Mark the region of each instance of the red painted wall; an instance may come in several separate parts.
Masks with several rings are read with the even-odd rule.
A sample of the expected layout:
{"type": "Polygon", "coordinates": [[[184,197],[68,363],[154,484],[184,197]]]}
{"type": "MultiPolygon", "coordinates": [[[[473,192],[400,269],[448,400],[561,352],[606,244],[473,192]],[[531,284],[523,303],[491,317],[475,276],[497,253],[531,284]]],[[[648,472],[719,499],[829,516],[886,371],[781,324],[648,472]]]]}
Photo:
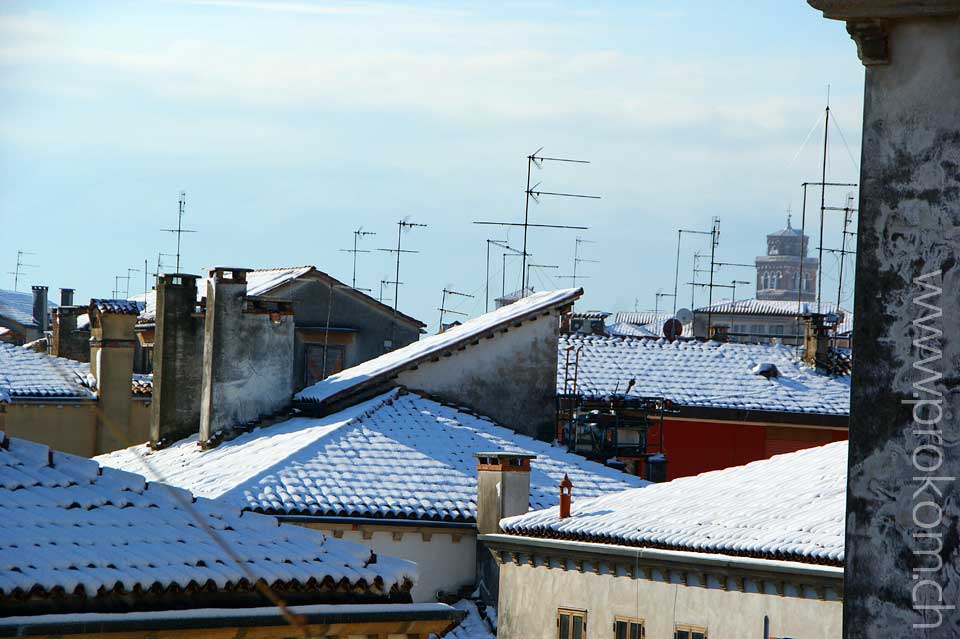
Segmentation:
{"type": "MultiPolygon", "coordinates": [[[[847,439],[847,432],[801,427],[780,427],[719,422],[667,420],[664,427],[663,450],[667,458],[667,478],[673,479],[745,464],[776,455],[847,439]]],[[[656,452],[659,447],[659,428],[653,427],[648,434],[649,452],[656,452]]]]}

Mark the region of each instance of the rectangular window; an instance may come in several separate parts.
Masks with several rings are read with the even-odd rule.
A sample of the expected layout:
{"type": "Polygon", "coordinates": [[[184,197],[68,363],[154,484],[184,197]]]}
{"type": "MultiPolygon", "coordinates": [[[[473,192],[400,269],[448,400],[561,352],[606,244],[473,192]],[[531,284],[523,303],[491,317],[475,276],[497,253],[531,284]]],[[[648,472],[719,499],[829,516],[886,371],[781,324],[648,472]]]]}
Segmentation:
{"type": "Polygon", "coordinates": [[[645,631],[642,619],[626,617],[615,617],[614,626],[614,639],[645,639],[645,631]]]}
{"type": "Polygon", "coordinates": [[[707,639],[708,637],[706,628],[682,624],[675,626],[675,632],[674,639],[707,639]]]}
{"type": "Polygon", "coordinates": [[[557,621],[558,632],[557,639],[585,639],[586,635],[586,620],[587,612],[581,610],[559,609],[557,621]]]}

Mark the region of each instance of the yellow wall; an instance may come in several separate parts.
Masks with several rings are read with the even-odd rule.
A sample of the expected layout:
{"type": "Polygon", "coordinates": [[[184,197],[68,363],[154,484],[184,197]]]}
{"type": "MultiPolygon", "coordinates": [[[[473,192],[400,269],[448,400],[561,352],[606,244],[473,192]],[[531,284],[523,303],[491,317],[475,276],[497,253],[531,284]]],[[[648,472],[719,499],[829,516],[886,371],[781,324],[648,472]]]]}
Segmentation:
{"type": "Polygon", "coordinates": [[[96,403],[88,401],[58,403],[12,404],[5,406],[4,430],[8,436],[21,438],[47,445],[56,450],[88,457],[96,454],[97,422],[96,403]]]}

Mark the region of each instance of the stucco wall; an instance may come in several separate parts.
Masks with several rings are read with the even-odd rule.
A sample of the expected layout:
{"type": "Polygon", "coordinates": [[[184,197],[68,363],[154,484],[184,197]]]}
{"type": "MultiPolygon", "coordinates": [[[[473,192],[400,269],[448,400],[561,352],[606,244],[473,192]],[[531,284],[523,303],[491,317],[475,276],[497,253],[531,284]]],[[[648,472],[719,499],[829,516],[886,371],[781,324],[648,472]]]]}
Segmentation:
{"type": "Polygon", "coordinates": [[[556,426],[556,380],[559,318],[554,311],[547,316],[542,316],[482,341],[478,346],[472,346],[399,375],[397,381],[410,388],[425,391],[447,401],[467,406],[519,432],[548,440],[553,438],[556,426]]]}
{"type": "MultiPolygon", "coordinates": [[[[376,552],[416,562],[418,566],[418,580],[412,591],[413,602],[434,602],[438,591],[455,593],[465,586],[472,587],[475,582],[476,562],[476,534],[460,531],[455,535],[438,528],[423,527],[419,532],[406,531],[398,534],[401,539],[395,539],[395,533],[389,530],[378,530],[368,533],[368,540],[360,530],[344,530],[342,526],[337,526],[343,539],[366,545],[376,552]]],[[[334,527],[321,524],[300,524],[321,531],[332,536],[334,527]]]]}
{"type": "Polygon", "coordinates": [[[51,403],[23,404],[16,403],[5,406],[4,429],[7,435],[40,443],[60,451],[88,457],[98,453],[97,412],[95,402],[72,402],[59,404],[51,403]]]}
{"type": "Polygon", "coordinates": [[[833,601],[690,586],[675,583],[658,572],[652,573],[656,580],[638,579],[622,576],[520,565],[509,563],[502,564],[498,613],[498,639],[527,639],[556,637],[556,616],[559,608],[587,610],[587,631],[584,639],[610,639],[615,615],[643,618],[648,639],[668,639],[673,637],[674,623],[706,627],[710,639],[763,638],[764,616],[770,617],[770,637],[795,637],[805,639],[839,639],[841,631],[841,602],[833,601]]]}
{"type": "Polygon", "coordinates": [[[272,414],[289,404],[292,395],[293,347],[294,326],[292,316],[284,315],[275,323],[268,314],[244,312],[245,284],[208,281],[206,322],[204,335],[203,376],[200,415],[201,440],[205,440],[219,431],[227,432],[263,416],[272,414]]]}
{"type": "MultiPolygon", "coordinates": [[[[866,76],[857,257],[854,340],[856,359],[852,378],[847,527],[847,579],[846,636],[850,638],[894,636],[956,637],[960,629],[956,609],[960,593],[957,480],[960,475],[960,457],[957,453],[957,416],[960,412],[960,295],[960,264],[957,260],[960,222],[960,23],[956,18],[889,23],[889,64],[867,67],[866,76]],[[929,625],[924,631],[913,624],[929,625]]],[[[958,3],[938,3],[951,6],[960,14],[958,3]]]]}

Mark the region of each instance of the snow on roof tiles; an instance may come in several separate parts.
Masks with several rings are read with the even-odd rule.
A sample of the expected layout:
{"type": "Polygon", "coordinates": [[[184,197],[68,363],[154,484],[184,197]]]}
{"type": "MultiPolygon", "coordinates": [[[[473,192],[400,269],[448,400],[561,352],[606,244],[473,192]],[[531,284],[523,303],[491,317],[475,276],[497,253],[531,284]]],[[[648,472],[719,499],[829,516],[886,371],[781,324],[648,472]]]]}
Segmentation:
{"type": "Polygon", "coordinates": [[[87,384],[87,376],[90,365],[63,358],[57,357],[4,343],[0,343],[0,401],[10,401],[16,398],[68,398],[87,399],[96,397],[87,384]]]}
{"type": "Polygon", "coordinates": [[[843,561],[847,454],[847,442],[837,442],[752,463],[596,498],[583,499],[574,480],[571,517],[559,520],[557,507],[502,520],[501,526],[507,534],[570,539],[602,543],[840,565],[843,561]]]}
{"type": "Polygon", "coordinates": [[[646,327],[625,322],[618,322],[606,326],[606,332],[613,336],[642,337],[658,337],[659,335],[646,327]]]}
{"type": "Polygon", "coordinates": [[[113,299],[91,299],[90,306],[97,309],[102,313],[133,315],[138,315],[143,308],[144,304],[135,300],[113,299]]]}
{"type": "Polygon", "coordinates": [[[415,576],[415,564],[381,555],[370,566],[371,550],[361,545],[323,537],[321,533],[301,527],[281,525],[272,517],[239,511],[226,504],[192,497],[189,493],[160,484],[147,483],[142,476],[100,466],[93,460],[53,451],[39,444],[0,436],[0,614],[6,598],[43,595],[57,597],[56,588],[68,594],[137,596],[141,590],[173,593],[214,584],[218,590],[252,590],[246,574],[196,522],[198,516],[240,557],[252,575],[271,583],[319,591],[323,582],[352,587],[367,585],[378,595],[409,586],[415,576]]]}
{"type": "MultiPolygon", "coordinates": [[[[21,325],[34,327],[38,325],[33,316],[33,296],[32,292],[24,292],[5,290],[0,290],[0,317],[6,317],[21,325]]],[[[48,300],[48,308],[55,308],[56,304],[48,300]]]]}
{"type": "Polygon", "coordinates": [[[567,349],[579,350],[578,391],[586,396],[610,396],[625,391],[631,378],[637,381],[630,391],[630,396],[662,396],[683,406],[840,415],[849,415],[850,377],[823,374],[797,360],[794,347],[782,345],[746,344],[591,336],[560,336],[559,347],[558,383],[562,388],[567,349]],[[756,365],[765,363],[775,364],[781,375],[769,379],[752,372],[756,365]]]}
{"type": "MultiPolygon", "coordinates": [[[[739,299],[735,301],[726,300],[715,303],[711,306],[706,306],[695,309],[696,313],[706,313],[712,308],[712,313],[754,315],[774,315],[792,317],[805,314],[817,312],[817,304],[813,302],[803,302],[798,305],[797,300],[773,300],[739,299]]],[[[820,306],[820,313],[833,313],[838,311],[835,303],[827,302],[822,302],[820,306]]],[[[849,311],[841,307],[838,312],[846,317],[852,315],[849,311]]]]}
{"type": "Polygon", "coordinates": [[[152,453],[145,445],[97,457],[102,464],[129,470],[141,469],[140,454],[144,454],[165,482],[188,489],[201,496],[219,499],[249,509],[270,513],[424,519],[468,522],[475,520],[476,472],[475,452],[489,450],[537,454],[532,463],[530,504],[536,509],[558,503],[558,483],[566,472],[585,495],[597,495],[642,485],[646,482],[502,427],[488,420],[396,389],[377,398],[322,418],[299,417],[244,434],[205,452],[199,449],[194,436],[152,453]]]}
{"type": "Polygon", "coordinates": [[[408,367],[413,366],[427,358],[455,347],[462,343],[469,342],[484,334],[533,316],[552,308],[572,304],[582,293],[582,289],[564,289],[535,293],[518,301],[460,324],[441,333],[429,336],[406,346],[337,373],[295,394],[295,400],[322,402],[367,383],[395,374],[408,367]]]}

